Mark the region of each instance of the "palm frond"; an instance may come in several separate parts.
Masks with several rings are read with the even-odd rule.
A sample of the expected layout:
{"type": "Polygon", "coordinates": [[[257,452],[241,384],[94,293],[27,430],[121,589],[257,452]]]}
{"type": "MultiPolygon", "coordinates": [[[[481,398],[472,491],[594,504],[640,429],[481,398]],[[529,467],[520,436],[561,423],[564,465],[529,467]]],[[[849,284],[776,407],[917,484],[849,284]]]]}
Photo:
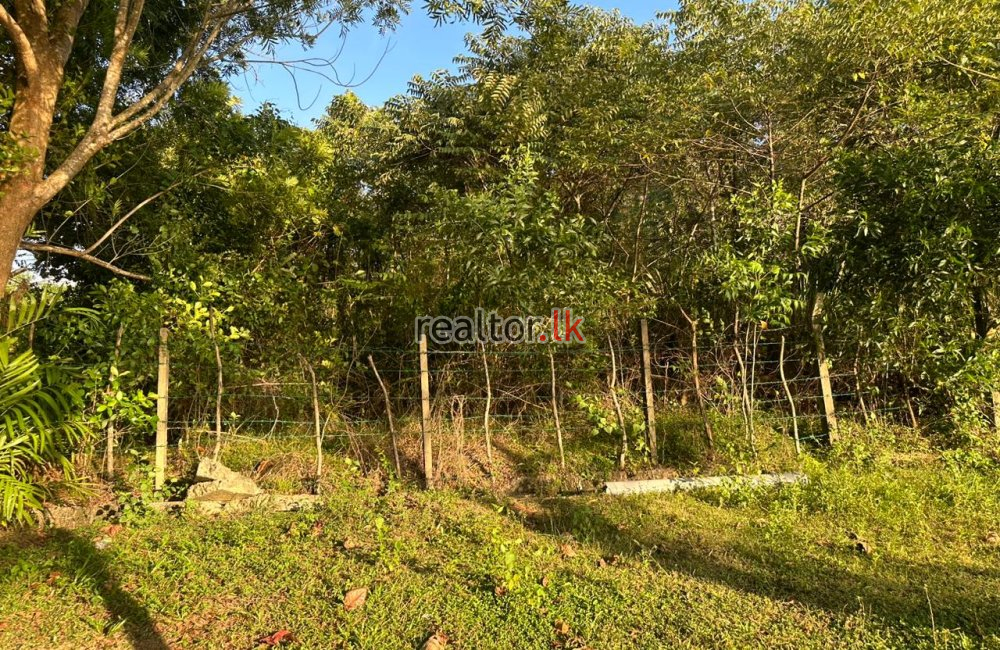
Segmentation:
{"type": "Polygon", "coordinates": [[[6,323],[0,330],[0,525],[29,522],[50,494],[50,487],[41,477],[45,469],[56,468],[66,480],[72,478],[72,468],[68,458],[69,452],[88,434],[79,416],[83,402],[81,389],[66,372],[58,372],[40,361],[32,350],[25,345],[18,334],[52,313],[59,299],[58,293],[43,291],[37,295],[27,294],[9,303],[6,323]]]}

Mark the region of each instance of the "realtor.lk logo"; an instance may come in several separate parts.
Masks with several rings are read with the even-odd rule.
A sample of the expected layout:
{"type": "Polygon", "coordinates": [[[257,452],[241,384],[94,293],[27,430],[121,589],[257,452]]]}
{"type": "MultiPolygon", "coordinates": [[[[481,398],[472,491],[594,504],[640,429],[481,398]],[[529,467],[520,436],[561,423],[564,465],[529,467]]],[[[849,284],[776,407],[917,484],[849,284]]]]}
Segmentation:
{"type": "Polygon", "coordinates": [[[492,311],[487,313],[480,307],[472,317],[464,316],[453,318],[442,316],[421,316],[415,319],[415,338],[418,342],[422,334],[426,334],[431,341],[437,344],[456,343],[460,344],[541,343],[582,343],[586,340],[581,328],[584,318],[573,316],[572,309],[566,308],[553,309],[550,316],[514,316],[505,318],[492,311]]]}

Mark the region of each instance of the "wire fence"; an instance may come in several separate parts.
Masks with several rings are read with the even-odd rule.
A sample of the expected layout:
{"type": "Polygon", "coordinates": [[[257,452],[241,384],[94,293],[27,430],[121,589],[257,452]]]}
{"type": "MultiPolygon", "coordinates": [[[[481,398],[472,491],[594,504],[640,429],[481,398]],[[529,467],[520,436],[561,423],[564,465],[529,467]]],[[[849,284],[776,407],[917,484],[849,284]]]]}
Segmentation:
{"type": "Polygon", "coordinates": [[[269,375],[265,369],[223,358],[175,356],[167,361],[169,384],[156,390],[167,395],[159,434],[171,444],[191,436],[218,435],[225,440],[321,439],[321,445],[391,447],[399,465],[399,444],[436,436],[430,447],[441,447],[444,432],[462,430],[461,446],[465,434],[492,434],[518,432],[563,450],[563,441],[601,437],[611,457],[642,452],[645,463],[669,463],[670,436],[681,435],[712,437],[712,424],[722,420],[738,423],[746,433],[746,444],[755,451],[755,435],[765,428],[799,444],[824,443],[844,421],[916,423],[912,405],[891,384],[892,378],[866,370],[862,359],[845,353],[847,342],[825,341],[825,346],[838,352],[828,359],[818,354],[815,339],[788,331],[755,328],[742,336],[719,337],[706,343],[671,332],[655,332],[644,347],[641,337],[632,335],[579,345],[448,345],[421,351],[419,347],[354,347],[337,366],[299,358],[298,372],[269,375]]]}

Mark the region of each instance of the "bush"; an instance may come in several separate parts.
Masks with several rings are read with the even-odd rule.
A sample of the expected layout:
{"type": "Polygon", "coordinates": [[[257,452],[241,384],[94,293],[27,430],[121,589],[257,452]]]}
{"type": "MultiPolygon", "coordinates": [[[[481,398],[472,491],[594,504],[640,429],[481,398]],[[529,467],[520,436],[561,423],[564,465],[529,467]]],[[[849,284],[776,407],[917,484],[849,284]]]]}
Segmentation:
{"type": "Polygon", "coordinates": [[[87,434],[81,415],[83,405],[82,390],[70,372],[54,363],[42,363],[22,337],[25,332],[49,313],[58,301],[58,294],[44,292],[38,295],[27,294],[12,302],[0,339],[0,525],[7,526],[13,523],[31,523],[33,512],[39,510],[51,490],[53,473],[64,481],[73,479],[73,470],[68,457],[70,452],[87,434]]]}

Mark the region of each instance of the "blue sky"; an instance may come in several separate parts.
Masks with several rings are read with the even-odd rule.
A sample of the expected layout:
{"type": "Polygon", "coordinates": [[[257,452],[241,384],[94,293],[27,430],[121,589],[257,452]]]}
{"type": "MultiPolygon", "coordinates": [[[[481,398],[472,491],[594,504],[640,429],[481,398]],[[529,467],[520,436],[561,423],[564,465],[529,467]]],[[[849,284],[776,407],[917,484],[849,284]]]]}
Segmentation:
{"type": "MultiPolygon", "coordinates": [[[[289,45],[280,49],[276,58],[287,61],[313,57],[326,59],[333,56],[344,46],[334,67],[341,81],[359,84],[350,89],[368,104],[379,105],[392,96],[406,91],[408,81],[416,74],[428,76],[435,70],[452,67],[454,57],[465,52],[465,34],[476,29],[473,24],[437,25],[421,11],[422,2],[417,0],[410,15],[405,16],[395,32],[383,36],[370,26],[358,25],[343,40],[332,30],[322,36],[314,48],[305,52],[301,47],[289,45]]],[[[321,115],[333,96],[345,92],[344,88],[316,75],[305,72],[296,72],[295,79],[281,66],[259,64],[246,73],[230,80],[234,93],[240,98],[244,112],[251,113],[264,102],[274,103],[286,117],[302,125],[309,125],[313,119],[321,115]]],[[[675,7],[673,0],[588,0],[577,3],[609,9],[617,9],[637,22],[651,21],[657,13],[675,7]]]]}

